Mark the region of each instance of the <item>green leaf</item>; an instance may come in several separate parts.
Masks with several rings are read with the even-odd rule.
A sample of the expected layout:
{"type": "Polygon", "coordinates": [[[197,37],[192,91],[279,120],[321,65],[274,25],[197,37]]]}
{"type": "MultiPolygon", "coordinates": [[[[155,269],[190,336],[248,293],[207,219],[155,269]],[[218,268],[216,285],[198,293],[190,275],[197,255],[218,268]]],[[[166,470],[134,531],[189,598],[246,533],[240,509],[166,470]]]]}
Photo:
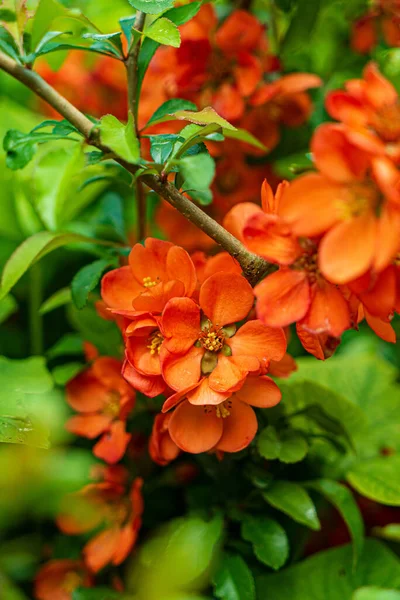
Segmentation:
{"type": "Polygon", "coordinates": [[[113,321],[108,321],[101,318],[97,313],[93,305],[88,305],[84,308],[79,310],[72,304],[68,306],[68,316],[72,325],[81,335],[84,340],[93,344],[98,350],[101,355],[114,356],[120,358],[123,347],[120,332],[116,325],[113,321]]]}
{"type": "Polygon", "coordinates": [[[372,539],[367,539],[355,573],[352,568],[352,549],[350,545],[321,552],[307,559],[276,574],[259,576],[256,580],[257,600],[352,600],[353,592],[363,586],[380,586],[385,588],[400,589],[400,559],[382,543],[372,539]]]}
{"type": "Polygon", "coordinates": [[[179,163],[180,171],[184,178],[184,190],[207,190],[213,181],[215,173],[215,162],[208,153],[203,153],[191,156],[187,156],[181,159],[179,163]]]}
{"type": "Polygon", "coordinates": [[[228,129],[223,127],[222,132],[225,137],[226,137],[238,140],[255,147],[266,152],[269,150],[265,145],[249,132],[243,129],[237,129],[233,130],[230,128],[228,129]]]}
{"type": "Polygon", "coordinates": [[[260,455],[267,459],[278,459],[283,462],[288,463],[293,463],[301,461],[306,456],[308,449],[308,444],[305,438],[302,434],[292,430],[277,431],[274,426],[269,426],[260,433],[257,442],[257,447],[260,455]]]}
{"type": "Polygon", "coordinates": [[[354,489],[362,495],[370,499],[385,505],[396,506],[400,506],[400,455],[390,455],[359,461],[353,465],[347,474],[346,479],[354,489]]]}
{"type": "Polygon", "coordinates": [[[136,9],[141,11],[147,14],[157,14],[162,12],[172,7],[174,3],[174,0],[128,0],[131,5],[136,9]]]}
{"type": "Polygon", "coordinates": [[[313,0],[313,3],[308,0],[297,0],[295,13],[292,18],[284,39],[281,50],[281,56],[287,69],[295,69],[298,65],[298,55],[301,55],[307,48],[307,42],[309,41],[310,35],[317,21],[321,4],[321,0],[313,0]]]}
{"type": "Polygon", "coordinates": [[[4,26],[0,25],[0,50],[15,60],[21,65],[21,60],[20,60],[18,47],[14,39],[7,29],[4,26]]]}
{"type": "Polygon", "coordinates": [[[43,315],[48,313],[60,307],[70,303],[72,300],[71,293],[71,289],[68,287],[64,287],[57,291],[44,302],[39,309],[39,313],[43,315]]]}
{"type": "Polygon", "coordinates": [[[197,110],[196,105],[190,101],[177,98],[168,100],[161,105],[154,113],[146,125],[146,128],[150,126],[158,123],[163,122],[163,118],[171,115],[178,110],[197,110]]]}
{"type": "Polygon", "coordinates": [[[176,25],[171,21],[165,18],[159,18],[147,29],[145,30],[144,35],[160,44],[172,46],[177,48],[180,46],[181,40],[179,31],[176,25]]]}
{"type": "Polygon", "coordinates": [[[241,533],[243,538],[252,544],[254,552],[259,561],[276,570],[280,569],[285,563],[289,555],[289,543],[286,532],[282,526],[274,520],[267,517],[246,515],[241,524],[241,533]]]}
{"type": "Polygon", "coordinates": [[[34,144],[37,142],[26,141],[26,135],[16,130],[9,130],[6,134],[3,141],[3,149],[7,152],[6,161],[7,167],[13,170],[21,169],[29,163],[35,154],[34,144]]]}
{"type": "Polygon", "coordinates": [[[127,125],[122,124],[114,115],[107,115],[101,118],[99,125],[101,141],[105,145],[116,154],[128,162],[133,163],[137,163],[140,157],[140,149],[138,140],[136,136],[133,116],[130,112],[127,125]]]}
{"type": "Polygon", "coordinates": [[[5,8],[1,9],[0,10],[0,21],[7,22],[15,22],[16,20],[16,14],[12,10],[5,8]]]}
{"type": "Polygon", "coordinates": [[[372,532],[376,537],[380,537],[386,540],[394,542],[400,542],[400,524],[396,523],[392,523],[381,527],[374,527],[372,532]]]}
{"type": "Polygon", "coordinates": [[[84,243],[108,245],[114,245],[111,243],[105,242],[73,233],[51,233],[46,231],[42,231],[28,238],[16,249],[7,262],[3,270],[0,285],[0,300],[6,295],[33,263],[39,260],[50,252],[62,246],[75,243],[84,243]]]}
{"type": "Polygon", "coordinates": [[[0,300],[0,324],[7,320],[8,318],[18,310],[18,306],[16,301],[14,297],[10,295],[7,295],[0,300]]]}
{"type": "Polygon", "coordinates": [[[214,590],[215,596],[221,600],[256,600],[255,591],[255,586],[253,576],[249,568],[241,556],[232,554],[225,553],[222,557],[213,578],[214,590]]]}
{"type": "Polygon", "coordinates": [[[0,571],[0,588],[2,592],[2,597],[6,600],[28,600],[21,590],[15,586],[13,582],[0,571]]]}
{"type": "Polygon", "coordinates": [[[38,414],[38,408],[37,395],[44,394],[50,391],[53,387],[53,382],[46,368],[43,357],[33,357],[23,360],[10,360],[4,357],[0,357],[0,442],[14,443],[43,448],[49,448],[48,431],[41,418],[44,415],[38,414]],[[32,405],[29,400],[29,395],[35,400],[32,405]]]}
{"type": "Polygon", "coordinates": [[[180,135],[174,134],[161,134],[159,135],[149,136],[151,146],[150,151],[152,157],[155,162],[162,164],[166,162],[171,155],[174,148],[175,144],[178,140],[183,140],[180,135]]]}
{"type": "Polygon", "coordinates": [[[62,365],[55,367],[52,371],[52,376],[56,384],[63,387],[72,379],[85,368],[84,364],[76,362],[72,362],[70,363],[66,363],[62,365]]]}
{"type": "Polygon", "coordinates": [[[227,131],[237,131],[237,129],[227,121],[220,116],[212,107],[206,107],[201,111],[197,112],[185,110],[179,110],[174,112],[173,115],[176,119],[189,121],[201,125],[205,125],[214,124],[218,125],[222,128],[227,131]]]}
{"type": "Polygon", "coordinates": [[[375,587],[364,587],[355,591],[352,597],[352,600],[400,600],[400,591],[375,587]]]}
{"type": "Polygon", "coordinates": [[[325,497],[328,501],[332,503],[339,512],[346,523],[353,540],[353,564],[355,568],[363,549],[364,541],[364,525],[360,511],[352,493],[347,487],[333,480],[321,479],[305,484],[307,488],[317,491],[325,497]]]}
{"type": "Polygon", "coordinates": [[[64,16],[67,13],[66,8],[55,0],[40,0],[34,15],[32,25],[32,39],[31,37],[32,48],[36,48],[40,41],[49,29],[53,21],[58,17],[64,16]]]}
{"type": "Polygon", "coordinates": [[[293,520],[314,530],[320,530],[320,525],[315,506],[310,497],[303,487],[299,484],[288,481],[277,481],[262,494],[264,499],[272,506],[290,516],[293,520]]]}
{"type": "Polygon", "coordinates": [[[47,351],[47,355],[49,359],[53,359],[60,356],[75,355],[83,355],[83,341],[82,337],[78,334],[74,333],[69,333],[71,334],[66,334],[62,337],[47,351]]]}
{"type": "Polygon", "coordinates": [[[84,308],[87,304],[90,292],[94,290],[98,284],[103,273],[113,262],[108,259],[101,259],[85,266],[80,270],[78,272],[73,279],[71,285],[72,299],[75,305],[79,309],[84,308]]]}

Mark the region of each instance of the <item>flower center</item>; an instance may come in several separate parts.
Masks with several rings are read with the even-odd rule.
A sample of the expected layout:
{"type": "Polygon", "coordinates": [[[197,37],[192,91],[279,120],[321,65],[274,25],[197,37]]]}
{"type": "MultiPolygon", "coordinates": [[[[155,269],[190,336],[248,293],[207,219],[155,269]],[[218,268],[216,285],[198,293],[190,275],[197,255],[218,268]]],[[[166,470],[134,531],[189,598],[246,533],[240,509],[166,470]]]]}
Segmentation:
{"type": "Polygon", "coordinates": [[[199,337],[199,341],[202,347],[211,352],[217,352],[221,350],[224,344],[225,335],[221,327],[210,325],[201,332],[199,337]]]}
{"type": "Polygon", "coordinates": [[[373,182],[368,183],[357,183],[352,186],[351,190],[351,197],[349,200],[341,202],[339,208],[341,215],[341,219],[346,220],[356,217],[361,216],[370,210],[374,210],[378,207],[380,194],[379,194],[378,190],[373,182]]]}
{"type": "Polygon", "coordinates": [[[63,591],[70,593],[74,592],[74,590],[78,587],[79,587],[82,582],[82,578],[77,572],[71,571],[66,574],[66,575],[63,581],[62,586],[63,591]]]}
{"type": "Polygon", "coordinates": [[[217,418],[222,418],[224,419],[230,416],[232,407],[232,401],[231,400],[227,400],[215,406],[205,405],[204,406],[204,412],[208,414],[211,414],[213,409],[215,409],[217,418]]]}
{"type": "Polygon", "coordinates": [[[150,336],[149,335],[147,348],[149,349],[152,356],[160,353],[161,344],[162,344],[164,338],[159,330],[155,330],[150,336]]]}
{"type": "Polygon", "coordinates": [[[103,410],[104,414],[113,418],[118,417],[120,410],[120,393],[115,390],[111,390],[108,395],[108,400],[103,410]]]}
{"type": "Polygon", "coordinates": [[[400,137],[400,102],[395,103],[397,104],[385,105],[371,116],[370,124],[374,131],[386,142],[396,142],[400,137]]]}
{"type": "Polygon", "coordinates": [[[153,287],[157,285],[157,281],[152,280],[151,277],[144,277],[143,280],[143,285],[145,288],[149,288],[153,287]]]}
{"type": "Polygon", "coordinates": [[[297,270],[301,270],[306,272],[309,280],[312,284],[316,279],[319,274],[318,263],[318,256],[317,252],[306,252],[295,261],[293,268],[297,270]]]}

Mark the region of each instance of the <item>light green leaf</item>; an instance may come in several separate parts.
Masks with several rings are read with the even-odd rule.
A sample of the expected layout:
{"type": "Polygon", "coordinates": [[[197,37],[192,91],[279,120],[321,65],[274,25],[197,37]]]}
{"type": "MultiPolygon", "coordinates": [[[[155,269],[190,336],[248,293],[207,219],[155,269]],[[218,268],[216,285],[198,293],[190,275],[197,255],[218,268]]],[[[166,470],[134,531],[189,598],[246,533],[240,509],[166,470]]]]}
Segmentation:
{"type": "Polygon", "coordinates": [[[307,488],[318,492],[324,496],[339,512],[346,523],[353,540],[353,565],[355,567],[363,549],[364,541],[364,523],[360,511],[352,493],[347,487],[333,480],[321,479],[310,482],[306,484],[307,488]]]}
{"type": "Polygon", "coordinates": [[[400,455],[390,455],[359,461],[353,465],[347,474],[347,480],[354,489],[364,496],[382,504],[394,506],[400,506],[400,455]]]}
{"type": "Polygon", "coordinates": [[[275,570],[280,569],[286,561],[289,555],[289,543],[286,532],[282,526],[274,520],[267,517],[246,515],[241,524],[241,533],[243,538],[251,543],[256,557],[263,563],[275,570]]]}
{"type": "Polygon", "coordinates": [[[7,320],[9,317],[17,311],[18,307],[17,303],[14,297],[10,295],[7,295],[0,300],[0,324],[7,320]]]}
{"type": "Polygon", "coordinates": [[[257,447],[260,455],[267,459],[278,459],[283,462],[288,463],[293,463],[301,461],[306,456],[308,449],[308,444],[305,438],[302,434],[292,430],[277,431],[274,426],[269,426],[262,430],[257,440],[257,447]]]}
{"type": "Polygon", "coordinates": [[[57,291],[44,302],[39,309],[39,313],[43,315],[48,313],[60,307],[70,303],[72,300],[71,294],[71,290],[68,286],[57,291]]]}
{"type": "Polygon", "coordinates": [[[76,362],[62,364],[56,367],[52,370],[52,376],[56,384],[63,387],[72,379],[85,368],[84,364],[76,362]]]}
{"type": "Polygon", "coordinates": [[[32,24],[32,40],[31,38],[32,48],[36,48],[42,38],[47,32],[51,26],[52,22],[58,17],[61,17],[67,14],[67,9],[55,0],[40,0],[35,13],[32,24]]]}
{"type": "Polygon", "coordinates": [[[213,578],[214,590],[215,596],[221,600],[256,600],[255,593],[255,586],[253,576],[249,568],[241,556],[225,553],[222,557],[213,578]]]}
{"type": "Polygon", "coordinates": [[[227,131],[237,131],[237,129],[227,121],[220,116],[212,107],[205,107],[202,111],[196,112],[185,110],[179,110],[174,112],[173,115],[176,119],[189,121],[200,125],[204,125],[215,124],[219,126],[227,131]]]}
{"type": "Polygon", "coordinates": [[[159,18],[147,29],[145,30],[144,35],[149,38],[161,44],[166,45],[172,46],[177,48],[180,46],[181,40],[179,31],[176,25],[171,21],[165,18],[159,18]]]}
{"type": "Polygon", "coordinates": [[[215,173],[215,163],[211,156],[207,153],[200,153],[200,154],[184,157],[179,161],[180,171],[184,178],[183,190],[207,190],[213,181],[215,173]]]}
{"type": "Polygon", "coordinates": [[[173,6],[175,0],[128,0],[131,5],[135,8],[147,14],[156,14],[160,13],[173,6]]]}
{"type": "Polygon", "coordinates": [[[114,245],[114,244],[72,233],[51,233],[46,231],[42,231],[25,240],[13,253],[4,267],[0,284],[0,300],[5,296],[30,267],[34,263],[52,251],[62,246],[75,243],[85,243],[107,245],[114,245]]]}
{"type": "Polygon", "coordinates": [[[236,130],[224,128],[222,130],[223,135],[226,137],[238,140],[255,147],[266,152],[269,150],[265,145],[249,132],[243,129],[234,129],[236,130]]]}
{"type": "Polygon", "coordinates": [[[6,600],[28,600],[24,593],[20,589],[16,587],[12,581],[1,572],[0,573],[0,589],[2,592],[2,597],[6,600]]]}
{"type": "Polygon", "coordinates": [[[320,525],[315,506],[310,497],[303,487],[299,484],[288,481],[277,481],[262,494],[264,499],[272,506],[290,516],[293,520],[314,530],[320,530],[320,525]]]}
{"type": "Polygon", "coordinates": [[[150,126],[164,121],[164,117],[168,117],[172,114],[178,110],[198,110],[195,104],[187,100],[176,98],[165,101],[157,110],[156,110],[148,122],[146,128],[150,126]]]}
{"type": "Polygon", "coordinates": [[[107,115],[103,117],[100,122],[100,134],[102,143],[119,156],[128,162],[133,163],[137,163],[140,156],[140,149],[138,140],[135,133],[133,114],[129,113],[128,123],[124,126],[114,115],[107,115]]]}
{"type": "Polygon", "coordinates": [[[72,592],[72,600],[119,600],[117,599],[123,600],[123,596],[118,592],[110,588],[101,586],[94,588],[84,588],[80,587],[72,592]]]}
{"type": "Polygon", "coordinates": [[[23,360],[10,360],[4,357],[0,357],[0,442],[16,443],[45,448],[49,448],[48,431],[42,417],[38,410],[37,396],[51,391],[53,387],[53,382],[46,368],[43,357],[33,357],[23,360]],[[35,402],[31,403],[29,397],[35,398],[35,402]]]}
{"type": "Polygon", "coordinates": [[[396,523],[392,523],[381,527],[374,527],[372,532],[376,537],[380,537],[386,540],[394,542],[400,542],[400,524],[396,523]]]}
{"type": "Polygon", "coordinates": [[[93,291],[98,284],[103,273],[113,262],[108,259],[101,259],[83,267],[75,276],[72,281],[71,285],[72,299],[77,308],[80,309],[84,308],[87,304],[90,292],[93,291]]]}
{"type": "Polygon", "coordinates": [[[352,600],[353,592],[363,586],[380,586],[384,588],[400,589],[400,559],[382,543],[368,538],[356,570],[352,571],[352,549],[350,545],[321,552],[307,559],[276,574],[270,575],[262,575],[256,579],[257,600],[352,600]]]}
{"type": "Polygon", "coordinates": [[[357,590],[352,596],[352,600],[400,600],[400,591],[375,587],[364,587],[357,590]]]}

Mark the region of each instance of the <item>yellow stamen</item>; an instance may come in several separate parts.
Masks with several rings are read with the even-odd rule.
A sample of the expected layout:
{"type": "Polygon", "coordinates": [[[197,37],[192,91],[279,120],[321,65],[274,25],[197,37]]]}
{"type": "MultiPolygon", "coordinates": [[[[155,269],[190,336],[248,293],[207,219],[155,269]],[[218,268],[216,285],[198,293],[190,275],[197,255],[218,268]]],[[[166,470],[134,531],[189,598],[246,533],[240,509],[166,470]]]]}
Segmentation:
{"type": "Polygon", "coordinates": [[[149,288],[153,287],[157,285],[157,281],[152,280],[151,277],[144,277],[143,280],[143,286],[147,288],[149,288]]]}
{"type": "Polygon", "coordinates": [[[150,351],[151,356],[152,355],[159,354],[160,352],[161,345],[164,339],[161,333],[157,330],[150,335],[148,339],[149,345],[148,343],[147,347],[150,351]]]}
{"type": "Polygon", "coordinates": [[[232,402],[229,400],[224,402],[223,402],[215,407],[216,411],[216,416],[219,418],[225,418],[231,415],[232,402]]]}
{"type": "Polygon", "coordinates": [[[217,352],[223,348],[225,336],[223,331],[221,327],[217,327],[211,324],[207,329],[203,330],[200,335],[199,340],[202,346],[207,350],[213,352],[217,352]]]}

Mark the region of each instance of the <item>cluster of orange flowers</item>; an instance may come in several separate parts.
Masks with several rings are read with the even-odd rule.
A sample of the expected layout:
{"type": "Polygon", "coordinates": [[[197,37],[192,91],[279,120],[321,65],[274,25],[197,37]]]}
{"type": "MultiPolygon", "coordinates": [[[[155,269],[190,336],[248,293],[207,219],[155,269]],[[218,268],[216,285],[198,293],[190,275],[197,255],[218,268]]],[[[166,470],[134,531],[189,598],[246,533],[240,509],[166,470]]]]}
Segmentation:
{"type": "Polygon", "coordinates": [[[369,63],[365,69],[363,79],[347,81],[346,90],[328,93],[326,104],[329,114],[341,122],[320,125],[310,143],[317,172],[305,174],[290,184],[284,182],[279,186],[275,198],[267,182],[263,187],[262,208],[251,203],[242,203],[233,208],[225,218],[225,226],[245,243],[248,248],[279,266],[279,270],[266,277],[255,289],[258,316],[266,325],[283,327],[296,322],[298,336],[307,350],[321,359],[330,355],[343,331],[358,324],[364,317],[372,329],[386,341],[395,342],[395,334],[390,322],[394,312],[399,310],[400,271],[398,265],[398,253],[400,249],[400,173],[397,167],[400,159],[400,107],[398,95],[394,88],[379,72],[375,64],[369,63]]]}
{"type": "Polygon", "coordinates": [[[352,32],[351,43],[354,50],[361,53],[368,53],[376,46],[381,36],[389,47],[400,47],[400,0],[372,0],[369,11],[354,23],[352,32]]]}

